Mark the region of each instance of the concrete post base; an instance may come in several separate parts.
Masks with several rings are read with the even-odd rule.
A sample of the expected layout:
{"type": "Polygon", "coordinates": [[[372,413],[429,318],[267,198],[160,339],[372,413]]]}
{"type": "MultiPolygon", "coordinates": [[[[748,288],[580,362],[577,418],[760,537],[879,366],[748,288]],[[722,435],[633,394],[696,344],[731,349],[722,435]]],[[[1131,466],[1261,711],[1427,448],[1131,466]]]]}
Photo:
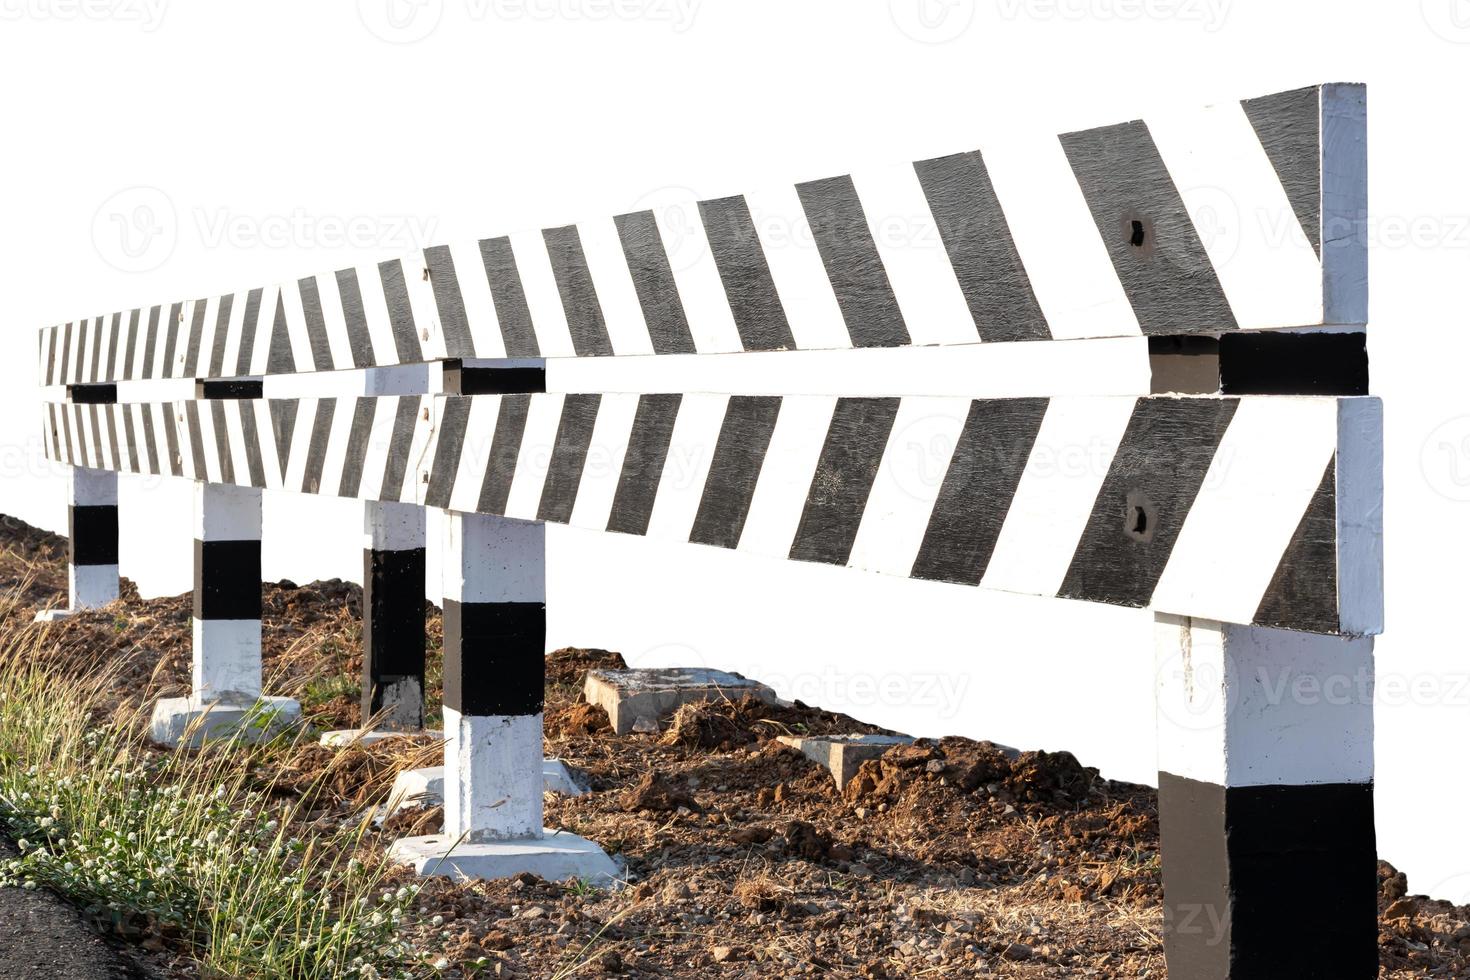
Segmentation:
{"type": "MultiPolygon", "coordinates": [[[[387,813],[391,815],[399,809],[412,806],[438,806],[444,803],[444,768],[440,766],[403,771],[398,775],[389,796],[387,813]]],[[[542,763],[543,790],[569,796],[580,796],[584,792],[573,779],[565,764],[560,759],[544,759],[542,763]]]]}
{"type": "Polygon", "coordinates": [[[419,875],[448,877],[458,880],[478,880],[501,879],[528,872],[552,882],[576,878],[601,887],[617,887],[621,882],[622,872],[617,863],[594,842],[573,834],[547,829],[544,837],[478,843],[460,842],[443,834],[402,838],[389,847],[389,859],[412,867],[419,875]]]}
{"type": "Polygon", "coordinates": [[[439,730],[402,730],[362,729],[329,730],[321,735],[319,741],[322,746],[341,748],[353,744],[370,746],[388,739],[412,736],[428,736],[437,740],[443,740],[443,732],[439,730]]]}
{"type": "Polygon", "coordinates": [[[253,702],[235,701],[203,702],[193,697],[159,698],[155,706],[150,725],[150,735],[154,741],[171,746],[196,747],[206,741],[234,739],[250,742],[268,741],[299,723],[301,710],[298,701],[282,697],[262,697],[253,702]]]}
{"type": "Polygon", "coordinates": [[[35,616],[34,622],[39,623],[57,622],[68,618],[75,614],[76,610],[60,608],[39,611],[35,616]]]}

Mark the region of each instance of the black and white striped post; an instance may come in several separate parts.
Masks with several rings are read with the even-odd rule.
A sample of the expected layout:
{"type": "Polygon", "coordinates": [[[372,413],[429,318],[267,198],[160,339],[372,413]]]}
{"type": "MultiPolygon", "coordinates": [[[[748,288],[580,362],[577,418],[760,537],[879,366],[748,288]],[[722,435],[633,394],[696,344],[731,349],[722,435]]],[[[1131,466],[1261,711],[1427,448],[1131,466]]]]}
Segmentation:
{"type": "MultiPolygon", "coordinates": [[[[261,580],[262,488],[209,481],[209,458],[224,459],[223,454],[205,452],[202,420],[207,417],[216,443],[228,442],[228,434],[213,428],[227,418],[224,412],[187,412],[181,431],[187,434],[194,473],[194,563],[192,669],[191,692],[187,698],[161,698],[155,707],[149,733],[158,742],[174,745],[227,736],[255,739],[273,736],[299,716],[299,705],[289,698],[264,698],[262,674],[262,584],[261,580]]],[[[259,378],[200,382],[196,394],[204,404],[222,399],[259,398],[264,388],[259,378]]]]}
{"type": "MultiPolygon", "coordinates": [[[[64,609],[44,610],[37,614],[37,622],[56,621],[77,611],[105,606],[118,598],[120,587],[119,567],[118,480],[115,470],[72,465],[68,474],[69,507],[68,606],[64,609]]],[[[117,389],[115,384],[69,386],[67,390],[68,403],[63,407],[62,438],[69,438],[74,426],[79,433],[83,425],[91,426],[98,418],[95,406],[116,404],[117,389]]],[[[101,453],[103,423],[99,422],[95,441],[101,453]]]]}

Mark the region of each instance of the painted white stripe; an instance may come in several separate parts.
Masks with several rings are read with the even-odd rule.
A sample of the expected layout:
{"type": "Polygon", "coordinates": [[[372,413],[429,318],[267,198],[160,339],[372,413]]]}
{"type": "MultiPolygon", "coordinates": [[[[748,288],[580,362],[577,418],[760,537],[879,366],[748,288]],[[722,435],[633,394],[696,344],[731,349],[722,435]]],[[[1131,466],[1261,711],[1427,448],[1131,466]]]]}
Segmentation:
{"type": "MultiPolygon", "coordinates": [[[[160,309],[152,361],[152,377],[157,378],[168,377],[169,364],[166,359],[166,355],[168,346],[167,337],[170,320],[171,304],[163,304],[160,309]]],[[[80,380],[81,374],[79,370],[76,375],[80,380]]]]}
{"type": "Polygon", "coordinates": [[[250,468],[241,418],[241,412],[253,410],[248,403],[232,399],[224,403],[225,424],[229,450],[234,472],[234,484],[244,487],[252,486],[250,468]]]}
{"type": "Polygon", "coordinates": [[[669,450],[652,509],[647,533],[648,537],[687,542],[708,476],[714,450],[730,396],[709,394],[685,394],[682,399],[672,432],[669,450]]]}
{"type": "Polygon", "coordinates": [[[280,286],[284,306],[289,344],[296,367],[299,372],[307,372],[315,370],[310,340],[306,330],[304,311],[299,282],[293,280],[280,286]]]}
{"type": "Polygon", "coordinates": [[[283,481],[283,488],[292,492],[302,492],[312,430],[314,425],[319,398],[299,398],[292,436],[289,445],[288,463],[283,481]]]}
{"type": "Polygon", "coordinates": [[[256,431],[265,478],[266,489],[281,489],[282,485],[277,445],[271,419],[268,400],[260,398],[242,406],[242,410],[251,410],[255,411],[256,431]]]}
{"type": "Polygon", "coordinates": [[[333,272],[316,275],[315,280],[333,366],[337,368],[352,368],[354,364],[347,333],[345,313],[342,306],[340,290],[333,272]]]}
{"type": "Polygon", "coordinates": [[[664,244],[697,353],[707,353],[741,351],[743,347],[696,203],[688,202],[652,210],[664,244]]]}
{"type": "Polygon", "coordinates": [[[373,360],[376,365],[394,365],[399,362],[379,267],[374,263],[356,267],[355,271],[362,298],[365,319],[373,351],[373,360]]]}
{"type": "Polygon", "coordinates": [[[115,473],[104,470],[79,467],[73,467],[70,472],[71,503],[76,506],[116,506],[118,502],[117,477],[115,473]]]}
{"type": "Polygon", "coordinates": [[[505,516],[526,520],[536,519],[554,445],[565,396],[560,394],[548,394],[532,397],[529,402],[526,425],[508,496],[505,516]]]}
{"type": "Polygon", "coordinates": [[[794,186],[787,185],[776,189],[746,195],[746,201],[793,337],[795,348],[801,350],[829,350],[851,348],[851,340],[809,224],[794,186]]]}
{"type": "Polygon", "coordinates": [[[789,555],[836,405],[836,398],[825,396],[789,396],[783,398],[766,456],[763,462],[738,546],[740,551],[785,559],[789,555]]]}
{"type": "Polygon", "coordinates": [[[200,449],[205,461],[205,470],[208,481],[215,483],[224,483],[223,479],[218,450],[218,439],[227,438],[227,433],[215,433],[214,414],[209,403],[205,401],[196,402],[198,406],[200,437],[200,449]]]}
{"type": "Polygon", "coordinates": [[[1336,464],[1338,593],[1341,627],[1346,632],[1371,635],[1382,632],[1384,611],[1383,502],[1384,454],[1383,405],[1379,398],[1355,397],[1338,399],[1338,443],[1336,464]]]}
{"type": "Polygon", "coordinates": [[[1054,338],[1061,339],[1139,334],[1140,328],[1060,142],[1056,135],[1027,136],[986,149],[982,156],[1028,278],[1054,338]]]}
{"type": "MultiPolygon", "coordinates": [[[[231,376],[236,372],[239,360],[245,314],[245,309],[248,304],[248,291],[241,291],[234,294],[229,317],[226,326],[227,331],[222,370],[226,376],[231,376]]],[[[212,359],[213,347],[211,343],[208,355],[200,355],[212,359]]]]}
{"type": "Polygon", "coordinates": [[[1159,612],[1180,612],[1230,623],[1250,623],[1336,448],[1337,407],[1334,399],[1306,398],[1242,398],[1176,540],[1150,603],[1159,612]]]}
{"type": "MultiPolygon", "coordinates": [[[[153,420],[153,430],[155,437],[155,446],[159,467],[159,475],[172,474],[174,461],[171,457],[167,434],[168,419],[173,415],[173,404],[165,402],[156,402],[151,405],[153,420]]],[[[179,452],[184,449],[181,441],[179,452]]]]}
{"type": "Polygon", "coordinates": [[[614,353],[618,355],[653,354],[650,334],[614,221],[611,217],[579,223],[577,229],[614,353]]]}
{"type": "Polygon", "coordinates": [[[421,347],[423,360],[439,360],[445,357],[445,344],[442,326],[422,250],[417,250],[401,259],[405,284],[416,329],[416,336],[421,347]]]}
{"type": "Polygon", "coordinates": [[[336,496],[341,485],[342,472],[347,457],[356,402],[355,397],[338,397],[335,402],[318,492],[323,495],[336,496]]]}
{"type": "Polygon", "coordinates": [[[602,394],[585,464],[569,523],[574,526],[606,530],[630,440],[639,397],[632,394],[602,394]]]}
{"type": "Polygon", "coordinates": [[[905,576],[911,572],[951,459],[969,411],[971,400],[952,398],[908,398],[902,400],[849,557],[851,567],[905,576]]]}
{"type": "Polygon", "coordinates": [[[870,230],[914,345],[962,344],[979,342],[979,335],[913,165],[906,165],[853,173],[853,178],[870,230]]]}
{"type": "Polygon", "coordinates": [[[459,464],[451,493],[448,509],[463,512],[472,512],[476,510],[489,461],[495,428],[502,400],[500,396],[482,396],[472,398],[459,464]]]}
{"type": "Polygon", "coordinates": [[[1028,594],[1054,596],[1061,585],[1136,402],[1128,398],[1052,398],[981,582],[981,587],[1028,594]]]}
{"type": "Polygon", "coordinates": [[[450,257],[453,262],[476,358],[501,358],[505,356],[504,342],[478,243],[474,240],[463,240],[449,245],[450,257]]]}
{"type": "MultiPolygon", "coordinates": [[[[208,376],[213,349],[213,340],[215,335],[221,297],[215,295],[206,301],[204,320],[201,326],[197,355],[194,367],[194,377],[203,378],[208,376]]],[[[187,347],[184,355],[187,362],[187,347]]]]}
{"type": "MultiPolygon", "coordinates": [[[[147,308],[137,309],[138,321],[133,346],[133,379],[143,379],[145,372],[145,362],[146,340],[148,329],[148,322],[151,315],[151,310],[147,308]]],[[[75,329],[72,337],[75,339],[75,329]]]]}
{"type": "Polygon", "coordinates": [[[280,289],[276,285],[263,288],[250,360],[250,374],[254,376],[263,376],[268,374],[269,352],[276,311],[280,296],[280,289]]]}
{"type": "Polygon", "coordinates": [[[540,231],[512,233],[508,236],[529,309],[542,357],[575,356],[575,351],[544,239],[540,231]]]}
{"type": "Polygon", "coordinates": [[[399,401],[400,397],[386,396],[375,399],[375,410],[370,428],[359,494],[366,499],[380,499],[399,401]]]}
{"type": "Polygon", "coordinates": [[[1240,328],[1247,329],[1316,324],[1322,321],[1323,284],[1321,263],[1292,208],[1284,188],[1242,106],[1236,101],[1148,121],[1148,130],[1194,224],[1240,328]]]}
{"type": "Polygon", "coordinates": [[[90,362],[90,354],[95,342],[95,320],[90,317],[80,322],[74,329],[77,337],[78,357],[74,374],[77,383],[84,383],[89,380],[90,362]]]}
{"type": "Polygon", "coordinates": [[[443,585],[445,598],[465,602],[545,602],[545,525],[541,522],[509,520],[498,516],[449,512],[443,521],[444,547],[442,554],[443,585]]]}
{"type": "Polygon", "coordinates": [[[432,414],[432,396],[408,396],[416,404],[415,423],[403,477],[404,482],[400,490],[400,502],[422,503],[426,486],[422,475],[426,465],[431,441],[438,428],[437,423],[432,414]]]}

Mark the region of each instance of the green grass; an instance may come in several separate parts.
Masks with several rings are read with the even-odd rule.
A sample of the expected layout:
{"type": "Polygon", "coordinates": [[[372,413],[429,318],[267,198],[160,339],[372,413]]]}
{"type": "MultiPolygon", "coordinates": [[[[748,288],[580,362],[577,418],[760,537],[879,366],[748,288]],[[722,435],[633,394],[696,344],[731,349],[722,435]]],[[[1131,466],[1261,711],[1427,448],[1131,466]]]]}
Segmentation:
{"type": "Polygon", "coordinates": [[[423,958],[401,940],[398,925],[414,901],[415,888],[384,891],[385,861],[365,842],[366,822],[328,831],[306,830],[302,799],[262,788],[253,766],[291,751],[288,745],[249,747],[223,742],[199,751],[159,752],[146,744],[136,718],[107,723],[96,718],[109,684],[108,671],[65,669],[40,630],[0,629],[0,828],[19,844],[20,856],[0,866],[0,882],[26,888],[49,887],[135,939],[155,938],[190,951],[209,975],[250,978],[410,977],[424,975],[423,958]]]}

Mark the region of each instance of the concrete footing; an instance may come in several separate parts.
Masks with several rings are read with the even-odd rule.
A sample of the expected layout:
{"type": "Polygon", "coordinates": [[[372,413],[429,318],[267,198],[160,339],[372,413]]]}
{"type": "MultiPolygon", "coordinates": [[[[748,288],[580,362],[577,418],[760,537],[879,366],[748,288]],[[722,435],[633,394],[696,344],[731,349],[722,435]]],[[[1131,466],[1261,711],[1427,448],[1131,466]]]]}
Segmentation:
{"type": "Polygon", "coordinates": [[[36,613],[34,621],[38,623],[57,622],[68,618],[75,614],[75,610],[61,608],[43,610],[36,613]]]}
{"type": "Polygon", "coordinates": [[[658,668],[654,669],[600,669],[589,671],[584,684],[584,697],[589,703],[605,708],[615,733],[624,735],[638,727],[656,729],[658,719],[670,714],[684,703],[725,699],[736,700],[748,694],[764,701],[775,702],[777,698],[770,687],[736,673],[702,668],[658,668]]]}
{"type": "Polygon", "coordinates": [[[839,790],[843,789],[856,773],[863,761],[879,758],[893,746],[911,744],[916,740],[911,737],[866,734],[862,735],[833,735],[806,737],[794,736],[779,736],[777,740],[800,751],[809,758],[829,769],[839,790]]]}
{"type": "Polygon", "coordinates": [[[422,730],[344,729],[324,732],[320,737],[319,742],[322,746],[341,748],[353,744],[369,746],[392,738],[428,736],[439,741],[444,738],[442,730],[422,730]]]}
{"type": "Polygon", "coordinates": [[[301,710],[298,701],[282,697],[262,697],[253,702],[227,701],[203,702],[193,697],[159,698],[155,706],[150,725],[150,735],[154,741],[167,745],[195,747],[208,740],[235,739],[252,742],[268,741],[299,723],[301,710]]]}
{"type": "Polygon", "coordinates": [[[552,882],[576,878],[601,887],[614,887],[620,883],[622,872],[616,862],[595,843],[574,834],[547,829],[544,837],[486,842],[457,841],[443,834],[403,838],[390,845],[389,858],[394,862],[411,866],[419,875],[448,877],[455,879],[501,879],[528,872],[552,882]]]}
{"type": "MultiPolygon", "coordinates": [[[[397,776],[389,797],[387,814],[408,806],[438,806],[444,803],[444,767],[439,766],[403,771],[397,776]]],[[[565,763],[558,759],[544,759],[542,763],[543,791],[570,796],[581,796],[584,790],[573,779],[565,763]]]]}

